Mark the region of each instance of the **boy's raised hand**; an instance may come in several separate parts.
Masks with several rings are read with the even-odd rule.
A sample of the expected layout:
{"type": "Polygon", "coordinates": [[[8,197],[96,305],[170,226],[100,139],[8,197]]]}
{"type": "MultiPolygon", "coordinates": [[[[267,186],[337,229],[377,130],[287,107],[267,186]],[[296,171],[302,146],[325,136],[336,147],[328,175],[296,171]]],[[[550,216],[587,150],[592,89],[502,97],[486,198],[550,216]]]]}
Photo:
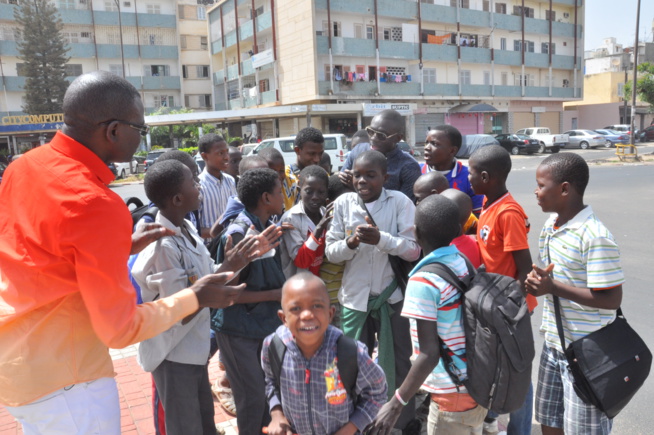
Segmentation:
{"type": "Polygon", "coordinates": [[[160,223],[148,223],[142,222],[137,225],[132,237],[132,242],[130,254],[132,255],[140,252],[151,243],[165,236],[175,235],[175,232],[162,226],[160,223]]]}
{"type": "Polygon", "coordinates": [[[334,204],[333,202],[328,205],[324,214],[322,218],[316,226],[314,235],[316,239],[320,239],[325,233],[328,229],[330,224],[333,217],[333,212],[334,204]]]}
{"type": "MultiPolygon", "coordinates": [[[[225,255],[221,270],[237,272],[244,268],[250,262],[259,257],[265,254],[279,245],[279,239],[282,234],[282,229],[272,224],[261,233],[255,236],[248,236],[239,242],[236,246],[232,246],[232,237],[228,235],[225,246],[225,255]]],[[[251,229],[256,229],[252,225],[251,229]]]]}
{"type": "Polygon", "coordinates": [[[196,281],[190,288],[195,292],[200,308],[224,308],[233,305],[245,288],[245,284],[234,286],[229,286],[225,284],[233,278],[234,272],[226,272],[222,273],[206,275],[196,281]]]}
{"type": "Polygon", "coordinates": [[[353,178],[352,171],[348,169],[347,169],[338,173],[339,181],[340,179],[341,183],[348,187],[348,188],[353,189],[353,178]]]}
{"type": "Polygon", "coordinates": [[[554,289],[554,283],[551,277],[551,273],[554,268],[554,263],[550,263],[545,269],[540,268],[534,264],[532,266],[532,271],[529,273],[525,282],[525,288],[528,293],[537,297],[552,293],[554,289]]]}
{"type": "Polygon", "coordinates": [[[373,245],[377,245],[380,240],[380,233],[378,227],[374,226],[370,218],[367,215],[365,218],[367,225],[359,225],[356,229],[356,235],[361,243],[373,245]]]}

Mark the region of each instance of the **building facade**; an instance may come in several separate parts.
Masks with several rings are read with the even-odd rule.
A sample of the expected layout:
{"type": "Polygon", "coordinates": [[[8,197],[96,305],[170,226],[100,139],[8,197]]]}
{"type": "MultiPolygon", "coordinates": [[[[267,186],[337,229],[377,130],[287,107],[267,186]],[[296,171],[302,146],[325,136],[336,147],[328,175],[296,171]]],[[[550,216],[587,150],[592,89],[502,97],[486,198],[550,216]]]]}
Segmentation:
{"type": "Polygon", "coordinates": [[[383,108],[398,107],[406,113],[408,142],[423,143],[428,127],[444,123],[455,125],[465,134],[507,132],[534,125],[546,126],[558,133],[563,127],[563,102],[582,98],[583,0],[358,0],[223,0],[208,11],[215,104],[215,110],[225,111],[231,134],[239,135],[255,122],[258,135],[263,137],[293,134],[309,123],[325,132],[351,134],[368,123],[370,117],[383,108]],[[272,116],[270,106],[281,106],[272,116]]]}
{"type": "MultiPolygon", "coordinates": [[[[205,7],[192,0],[57,0],[51,2],[57,7],[64,25],[62,33],[69,46],[67,70],[68,79],[72,81],[78,75],[97,70],[108,71],[125,77],[140,91],[147,113],[166,108],[188,107],[197,110],[211,110],[212,102],[206,15],[205,7]]],[[[0,96],[0,110],[2,121],[0,125],[0,142],[21,143],[37,145],[53,133],[53,125],[39,126],[31,122],[22,111],[25,79],[22,75],[17,42],[19,28],[14,19],[14,12],[21,0],[0,0],[0,58],[3,92],[0,96]]]]}

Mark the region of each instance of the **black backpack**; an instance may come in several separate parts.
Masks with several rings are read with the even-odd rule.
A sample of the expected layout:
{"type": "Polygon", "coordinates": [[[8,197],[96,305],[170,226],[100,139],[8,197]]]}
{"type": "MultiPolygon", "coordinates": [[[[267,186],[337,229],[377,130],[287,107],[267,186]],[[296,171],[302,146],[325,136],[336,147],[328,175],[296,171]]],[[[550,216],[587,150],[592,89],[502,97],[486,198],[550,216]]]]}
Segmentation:
{"type": "MultiPolygon", "coordinates": [[[[342,383],[349,397],[357,397],[355,389],[358,372],[357,354],[358,350],[356,340],[341,334],[337,340],[337,366],[342,383]]],[[[274,332],[268,351],[270,366],[274,379],[275,392],[281,401],[280,386],[280,381],[282,365],[286,350],[286,346],[278,335],[274,332]]]]}
{"type": "Polygon", "coordinates": [[[157,207],[151,207],[147,204],[144,205],[140,199],[136,197],[131,197],[126,200],[126,204],[130,211],[132,217],[133,223],[133,229],[138,222],[143,216],[147,215],[151,216],[154,221],[158,212],[159,211],[157,207]],[[134,205],[133,209],[129,208],[134,205]]]}
{"type": "Polygon", "coordinates": [[[488,409],[501,414],[509,413],[518,409],[523,405],[531,382],[532,361],[535,355],[534,344],[530,319],[525,297],[517,281],[507,276],[485,272],[482,267],[477,272],[466,258],[469,274],[461,280],[446,265],[439,263],[432,263],[422,267],[420,271],[434,273],[462,292],[463,323],[466,347],[467,379],[461,382],[455,373],[451,356],[444,344],[440,339],[441,355],[447,372],[457,386],[464,385],[468,392],[477,403],[488,409]]]}

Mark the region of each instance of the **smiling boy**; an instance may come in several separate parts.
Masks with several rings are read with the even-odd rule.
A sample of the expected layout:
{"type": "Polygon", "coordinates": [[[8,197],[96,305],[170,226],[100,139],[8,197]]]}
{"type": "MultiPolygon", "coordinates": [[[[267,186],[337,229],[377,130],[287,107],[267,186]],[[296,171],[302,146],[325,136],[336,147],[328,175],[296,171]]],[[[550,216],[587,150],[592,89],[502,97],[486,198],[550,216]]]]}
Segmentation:
{"type": "Polygon", "coordinates": [[[351,397],[343,384],[338,371],[337,354],[337,344],[342,335],[340,330],[330,325],[335,310],[330,305],[327,290],[322,280],[306,271],[290,278],[284,285],[282,291],[282,309],[278,312],[283,325],[273,334],[265,339],[262,351],[262,365],[266,378],[266,392],[271,410],[272,421],[268,428],[268,435],[290,435],[294,433],[301,435],[318,433],[343,435],[361,432],[372,420],[386,400],[386,384],[384,374],[380,367],[371,360],[364,344],[357,342],[356,363],[358,367],[355,391],[356,397],[351,397]],[[275,387],[276,381],[271,366],[269,346],[276,333],[286,347],[279,377],[279,391],[275,387]]]}
{"type": "MultiPolygon", "coordinates": [[[[389,255],[398,256],[407,261],[415,261],[421,254],[413,233],[413,223],[415,208],[412,201],[403,193],[384,189],[383,185],[387,178],[387,159],[379,151],[369,150],[362,153],[354,162],[353,177],[356,193],[346,193],[337,198],[334,204],[334,217],[327,235],[326,255],[330,262],[346,262],[339,298],[342,308],[342,324],[345,335],[360,340],[372,351],[377,336],[379,343],[379,362],[386,374],[389,389],[394,389],[402,383],[411,365],[410,358],[412,351],[408,319],[401,317],[403,297],[389,261],[389,255]]],[[[413,406],[406,406],[396,426],[402,430],[413,419],[414,411],[413,406]]]]}
{"type": "Polygon", "coordinates": [[[201,236],[209,239],[212,226],[218,220],[225,210],[228,199],[236,194],[236,186],[234,178],[225,172],[229,166],[229,152],[227,142],[219,135],[211,133],[201,137],[198,143],[198,149],[205,163],[205,167],[199,176],[203,196],[200,211],[201,236]]]}

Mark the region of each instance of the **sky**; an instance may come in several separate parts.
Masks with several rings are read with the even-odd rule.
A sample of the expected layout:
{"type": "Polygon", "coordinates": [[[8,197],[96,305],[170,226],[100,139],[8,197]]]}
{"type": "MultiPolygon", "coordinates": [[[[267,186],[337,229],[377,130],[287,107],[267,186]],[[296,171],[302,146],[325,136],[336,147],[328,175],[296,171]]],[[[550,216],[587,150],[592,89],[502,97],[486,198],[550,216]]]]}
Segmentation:
{"type": "MultiPolygon", "coordinates": [[[[635,35],[637,0],[585,0],[586,15],[585,20],[585,50],[595,49],[600,47],[604,38],[613,37],[617,38],[617,43],[627,47],[633,46],[635,41],[635,35]]],[[[640,27],[639,35],[641,41],[652,42],[652,29],[654,17],[654,0],[641,0],[640,27]]]]}

